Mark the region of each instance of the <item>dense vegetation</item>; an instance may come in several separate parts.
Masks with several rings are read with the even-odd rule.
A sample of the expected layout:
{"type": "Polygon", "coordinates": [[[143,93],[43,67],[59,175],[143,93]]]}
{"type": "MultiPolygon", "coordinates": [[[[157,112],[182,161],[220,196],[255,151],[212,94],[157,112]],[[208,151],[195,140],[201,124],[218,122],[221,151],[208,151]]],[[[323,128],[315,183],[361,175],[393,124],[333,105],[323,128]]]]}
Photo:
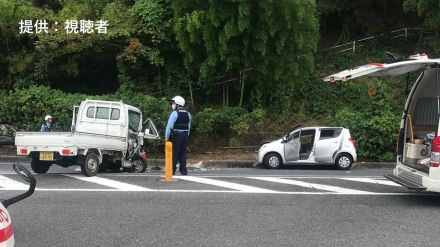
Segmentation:
{"type": "Polygon", "coordinates": [[[299,122],[308,125],[341,125],[350,129],[359,146],[358,153],[362,158],[388,160],[393,158],[396,131],[403,102],[415,75],[411,74],[400,78],[363,79],[335,84],[323,83],[322,77],[343,69],[371,61],[382,61],[384,50],[406,55],[424,51],[434,58],[440,53],[439,30],[440,0],[376,0],[360,1],[338,0],[241,0],[79,0],[0,0],[0,123],[7,123],[24,130],[36,130],[46,113],[55,115],[57,129],[69,130],[73,106],[86,98],[121,100],[138,107],[163,130],[170,109],[167,100],[178,93],[187,99],[189,109],[195,113],[193,143],[193,148],[223,146],[258,145],[260,141],[280,135],[299,122]],[[107,20],[109,25],[107,34],[91,33],[66,34],[64,28],[66,20],[107,20]],[[49,25],[48,33],[20,34],[20,20],[46,20],[49,25]],[[354,51],[339,52],[329,47],[380,33],[385,34],[365,42],[354,51]],[[407,27],[412,28],[405,37],[394,38],[389,31],[407,27]]]}

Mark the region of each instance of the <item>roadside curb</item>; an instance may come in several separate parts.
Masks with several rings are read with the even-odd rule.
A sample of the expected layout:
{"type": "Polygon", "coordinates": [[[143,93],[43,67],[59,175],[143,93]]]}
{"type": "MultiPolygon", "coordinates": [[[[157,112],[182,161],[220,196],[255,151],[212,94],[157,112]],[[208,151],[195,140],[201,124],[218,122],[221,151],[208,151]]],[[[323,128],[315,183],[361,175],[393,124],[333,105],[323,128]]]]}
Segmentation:
{"type": "Polygon", "coordinates": [[[19,163],[29,163],[31,162],[31,158],[27,157],[15,156],[0,156],[0,162],[6,163],[4,162],[19,163]]]}
{"type": "Polygon", "coordinates": [[[367,169],[393,169],[396,165],[396,163],[394,162],[358,162],[353,165],[352,169],[356,170],[367,169]]]}
{"type": "MultiPolygon", "coordinates": [[[[188,167],[197,168],[258,168],[262,168],[262,166],[255,163],[255,161],[243,160],[205,160],[201,163],[195,163],[190,161],[188,163],[188,167]]],[[[373,169],[393,169],[397,163],[394,162],[358,162],[353,165],[352,170],[373,169]]],[[[4,163],[8,162],[13,163],[28,163],[32,161],[29,157],[11,156],[0,156],[0,161],[4,163]]],[[[163,167],[165,163],[164,159],[149,159],[148,162],[148,166],[153,167],[163,167]]]]}

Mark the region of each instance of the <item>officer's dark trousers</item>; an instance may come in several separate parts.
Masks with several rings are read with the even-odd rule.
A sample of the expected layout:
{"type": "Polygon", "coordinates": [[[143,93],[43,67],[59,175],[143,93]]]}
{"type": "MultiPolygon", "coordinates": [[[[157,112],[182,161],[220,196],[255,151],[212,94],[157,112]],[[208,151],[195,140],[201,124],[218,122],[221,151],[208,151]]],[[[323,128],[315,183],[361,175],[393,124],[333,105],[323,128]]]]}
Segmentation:
{"type": "Polygon", "coordinates": [[[182,175],[187,175],[187,169],[186,156],[188,141],[188,133],[186,132],[179,132],[181,133],[176,133],[172,141],[173,145],[173,175],[175,174],[176,170],[177,163],[180,163],[179,170],[181,174],[182,175]]]}

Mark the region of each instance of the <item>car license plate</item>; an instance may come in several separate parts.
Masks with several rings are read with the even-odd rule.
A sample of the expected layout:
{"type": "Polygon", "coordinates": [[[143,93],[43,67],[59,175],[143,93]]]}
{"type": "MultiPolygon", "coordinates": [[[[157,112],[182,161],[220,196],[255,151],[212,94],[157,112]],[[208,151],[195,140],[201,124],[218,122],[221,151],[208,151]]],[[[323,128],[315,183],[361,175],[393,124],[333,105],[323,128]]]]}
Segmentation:
{"type": "Polygon", "coordinates": [[[53,152],[40,152],[39,159],[39,160],[48,161],[52,161],[54,159],[54,155],[53,152]]]}

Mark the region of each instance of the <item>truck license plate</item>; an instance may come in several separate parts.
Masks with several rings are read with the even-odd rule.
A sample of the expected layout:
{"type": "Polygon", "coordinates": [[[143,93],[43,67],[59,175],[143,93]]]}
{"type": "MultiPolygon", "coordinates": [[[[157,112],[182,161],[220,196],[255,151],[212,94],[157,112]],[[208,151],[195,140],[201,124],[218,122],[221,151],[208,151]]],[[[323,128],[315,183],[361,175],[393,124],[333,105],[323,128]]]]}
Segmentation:
{"type": "Polygon", "coordinates": [[[52,161],[54,157],[54,156],[53,152],[40,152],[39,159],[39,160],[48,161],[52,161]]]}

